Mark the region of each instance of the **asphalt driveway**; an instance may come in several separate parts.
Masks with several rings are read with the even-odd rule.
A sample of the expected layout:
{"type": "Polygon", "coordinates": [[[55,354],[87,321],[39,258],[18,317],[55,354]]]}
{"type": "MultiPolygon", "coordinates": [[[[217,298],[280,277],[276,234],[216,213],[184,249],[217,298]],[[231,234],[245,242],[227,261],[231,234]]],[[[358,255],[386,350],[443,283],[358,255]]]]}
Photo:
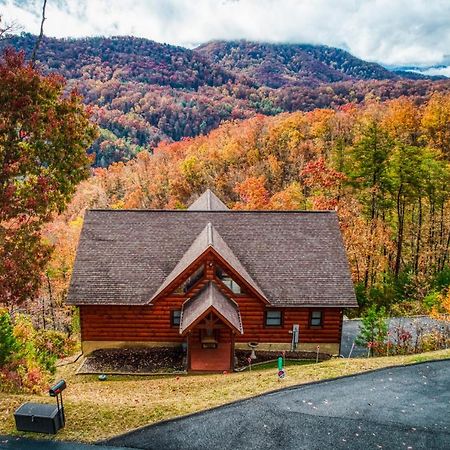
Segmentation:
{"type": "Polygon", "coordinates": [[[104,444],[144,449],[303,449],[427,449],[450,449],[450,360],[445,360],[383,370],[335,380],[290,388],[172,421],[158,423],[112,439],[104,444]]]}
{"type": "Polygon", "coordinates": [[[3,450],[130,450],[122,447],[99,446],[83,444],[76,442],[70,442],[43,440],[12,436],[0,436],[0,449],[3,450]]]}

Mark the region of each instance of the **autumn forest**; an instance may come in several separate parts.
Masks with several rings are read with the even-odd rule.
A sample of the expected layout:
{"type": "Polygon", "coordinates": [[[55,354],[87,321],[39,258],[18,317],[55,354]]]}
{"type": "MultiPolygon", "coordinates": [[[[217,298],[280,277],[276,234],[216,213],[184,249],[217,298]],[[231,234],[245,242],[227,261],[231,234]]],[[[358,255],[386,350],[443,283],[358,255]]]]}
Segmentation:
{"type": "Polygon", "coordinates": [[[392,72],[376,64],[359,60],[345,51],[322,46],[257,44],[244,41],[209,43],[192,50],[135,38],[89,38],[82,41],[44,38],[35,67],[26,66],[36,37],[25,34],[1,42],[4,48],[12,46],[23,53],[7,50],[1,68],[5,85],[19,75],[23,91],[5,99],[10,110],[3,120],[21,129],[18,135],[4,134],[3,140],[21,148],[41,148],[42,141],[58,139],[58,153],[64,149],[64,132],[69,134],[73,158],[61,163],[61,152],[54,155],[61,171],[50,174],[46,168],[24,179],[22,169],[35,161],[11,160],[2,183],[3,224],[14,224],[15,236],[28,235],[4,251],[4,264],[0,277],[7,304],[34,305],[40,324],[52,323],[67,331],[73,328],[73,311],[64,305],[84,212],[89,208],[185,208],[208,187],[234,209],[337,209],[361,311],[348,312],[355,316],[372,305],[384,306],[394,315],[429,313],[446,295],[450,281],[450,84],[447,79],[424,77],[413,73],[392,72]],[[48,103],[35,109],[27,103],[40,78],[48,103]],[[10,275],[14,270],[24,278],[21,293],[14,292],[10,275]],[[25,117],[43,127],[39,134],[24,125],[25,117]],[[55,98],[66,98],[65,103],[54,109],[55,98]],[[22,267],[18,259],[33,254],[22,267]],[[43,192],[37,200],[31,200],[32,192],[43,192]],[[88,147],[89,160],[79,152],[88,147]],[[26,181],[20,189],[15,186],[18,180],[26,181]],[[18,104],[24,115],[14,114],[18,104]]]}

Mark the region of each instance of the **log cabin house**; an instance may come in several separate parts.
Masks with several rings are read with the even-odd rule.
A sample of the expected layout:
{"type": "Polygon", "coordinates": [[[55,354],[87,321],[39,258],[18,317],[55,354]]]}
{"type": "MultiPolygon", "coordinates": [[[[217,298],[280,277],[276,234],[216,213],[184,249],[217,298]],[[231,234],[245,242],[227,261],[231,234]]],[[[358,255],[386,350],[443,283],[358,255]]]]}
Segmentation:
{"type": "Polygon", "coordinates": [[[79,307],[83,353],[88,354],[97,349],[142,346],[164,347],[183,346],[187,352],[187,370],[232,371],[235,349],[249,349],[249,345],[259,350],[315,350],[319,344],[320,352],[339,354],[344,308],[357,306],[347,260],[336,213],[332,211],[231,211],[209,189],[186,210],[91,210],[86,213],[69,290],[69,303],[79,307]]]}

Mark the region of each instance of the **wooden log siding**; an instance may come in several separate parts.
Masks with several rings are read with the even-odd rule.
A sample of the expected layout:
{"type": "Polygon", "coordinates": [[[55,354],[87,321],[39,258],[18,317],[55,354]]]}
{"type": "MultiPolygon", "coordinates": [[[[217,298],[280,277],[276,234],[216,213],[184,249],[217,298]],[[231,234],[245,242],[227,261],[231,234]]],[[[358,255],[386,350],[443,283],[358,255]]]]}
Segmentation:
{"type": "MultiPolygon", "coordinates": [[[[180,310],[186,298],[182,296],[171,296],[157,300],[153,306],[136,306],[86,305],[80,306],[80,318],[83,341],[142,341],[165,342],[181,342],[185,339],[180,335],[178,327],[171,327],[171,310],[180,310]]],[[[247,296],[235,296],[234,298],[239,304],[244,334],[235,336],[235,342],[287,343],[291,342],[292,336],[289,332],[294,324],[300,324],[300,343],[307,343],[321,342],[326,343],[339,343],[341,335],[342,313],[341,308],[274,308],[283,311],[283,323],[281,327],[265,327],[265,311],[271,307],[266,307],[259,299],[247,296]],[[323,314],[323,327],[309,327],[310,310],[321,309],[323,314]]]]}

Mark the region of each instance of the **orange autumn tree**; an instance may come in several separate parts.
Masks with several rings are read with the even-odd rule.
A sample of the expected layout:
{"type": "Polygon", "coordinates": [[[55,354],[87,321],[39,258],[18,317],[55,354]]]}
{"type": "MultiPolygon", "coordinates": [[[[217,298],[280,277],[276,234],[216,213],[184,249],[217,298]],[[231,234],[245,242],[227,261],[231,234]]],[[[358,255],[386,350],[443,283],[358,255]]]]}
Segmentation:
{"type": "Polygon", "coordinates": [[[241,200],[235,204],[234,208],[237,209],[260,210],[268,209],[270,196],[265,186],[265,179],[264,175],[259,177],[249,177],[242,182],[237,184],[235,189],[236,193],[240,196],[241,200]]]}
{"type": "Polygon", "coordinates": [[[446,293],[442,293],[439,297],[439,304],[434,306],[433,305],[430,316],[438,320],[450,322],[450,286],[446,293]]]}

